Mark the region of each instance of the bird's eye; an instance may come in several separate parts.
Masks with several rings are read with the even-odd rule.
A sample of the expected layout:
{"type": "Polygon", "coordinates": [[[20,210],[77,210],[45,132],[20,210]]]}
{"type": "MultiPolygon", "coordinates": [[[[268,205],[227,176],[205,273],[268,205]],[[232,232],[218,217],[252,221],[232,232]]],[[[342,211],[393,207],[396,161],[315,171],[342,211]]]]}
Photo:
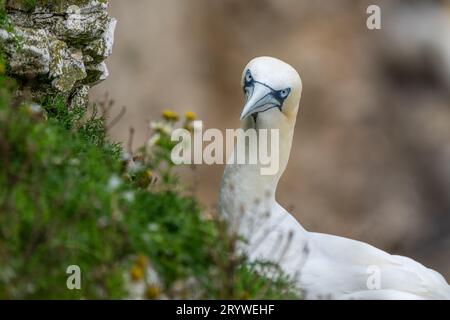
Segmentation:
{"type": "Polygon", "coordinates": [[[249,70],[247,70],[245,78],[245,82],[248,83],[252,81],[253,79],[253,78],[249,70]]]}
{"type": "Polygon", "coordinates": [[[281,90],[280,89],[279,94],[282,99],[284,99],[288,96],[290,92],[290,88],[288,88],[286,89],[281,90]]]}

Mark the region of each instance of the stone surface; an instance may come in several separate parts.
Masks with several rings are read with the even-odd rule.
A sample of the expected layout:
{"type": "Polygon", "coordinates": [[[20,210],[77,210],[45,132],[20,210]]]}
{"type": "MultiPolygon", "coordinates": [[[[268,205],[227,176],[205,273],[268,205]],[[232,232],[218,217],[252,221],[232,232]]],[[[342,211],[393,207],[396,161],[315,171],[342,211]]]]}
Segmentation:
{"type": "Polygon", "coordinates": [[[89,88],[108,76],[108,71],[104,61],[112,52],[116,20],[107,14],[108,2],[103,0],[6,0],[6,7],[8,16],[13,26],[13,31],[0,30],[0,41],[5,50],[12,75],[22,80],[22,91],[31,92],[32,98],[37,100],[49,94],[59,94],[65,96],[72,103],[86,103],[89,88]]]}

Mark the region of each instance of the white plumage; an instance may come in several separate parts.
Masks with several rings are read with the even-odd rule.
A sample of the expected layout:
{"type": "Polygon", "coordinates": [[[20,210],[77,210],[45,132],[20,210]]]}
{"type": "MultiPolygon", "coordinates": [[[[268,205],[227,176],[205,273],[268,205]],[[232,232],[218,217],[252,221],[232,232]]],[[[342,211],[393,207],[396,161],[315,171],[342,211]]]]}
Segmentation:
{"type": "MultiPolygon", "coordinates": [[[[300,76],[291,66],[277,59],[268,57],[262,57],[251,60],[244,70],[242,84],[246,93],[246,103],[241,117],[244,129],[279,129],[280,147],[275,151],[279,157],[280,167],[276,175],[261,175],[261,164],[228,164],[225,169],[221,187],[220,200],[220,209],[234,227],[250,241],[244,248],[251,259],[264,259],[278,262],[285,272],[292,276],[307,299],[450,299],[450,287],[442,275],[408,258],[389,254],[366,243],[332,235],[308,232],[284,209],[275,201],[275,193],[278,182],[288,162],[302,87],[300,76]]],[[[234,157],[241,150],[235,149],[234,157]]]]}

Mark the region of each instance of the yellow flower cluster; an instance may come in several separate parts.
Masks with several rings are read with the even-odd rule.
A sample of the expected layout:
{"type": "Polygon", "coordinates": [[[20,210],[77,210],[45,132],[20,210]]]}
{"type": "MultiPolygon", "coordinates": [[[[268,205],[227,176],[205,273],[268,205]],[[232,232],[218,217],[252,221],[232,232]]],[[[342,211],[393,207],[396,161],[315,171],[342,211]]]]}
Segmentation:
{"type": "MultiPolygon", "coordinates": [[[[180,115],[176,112],[172,110],[168,109],[163,111],[162,116],[165,121],[157,122],[150,122],[150,128],[156,131],[156,132],[170,135],[173,129],[173,124],[180,119],[180,115]]],[[[193,121],[197,120],[197,116],[195,112],[191,111],[187,111],[185,114],[185,119],[182,127],[193,133],[193,121]]],[[[158,141],[160,137],[155,135],[149,141],[150,146],[154,145],[158,141]]]]}
{"type": "Polygon", "coordinates": [[[146,276],[147,270],[150,264],[148,257],[140,253],[137,257],[131,269],[131,276],[132,280],[136,282],[141,281],[145,281],[146,285],[145,290],[143,293],[145,298],[150,299],[156,299],[160,298],[161,294],[161,289],[159,285],[152,283],[147,284],[146,276]]]}
{"type": "Polygon", "coordinates": [[[185,117],[186,119],[184,124],[183,127],[192,133],[194,131],[193,124],[193,120],[194,122],[197,118],[197,115],[193,112],[192,111],[188,111],[187,113],[186,111],[185,117]]]}
{"type": "Polygon", "coordinates": [[[146,170],[146,171],[140,174],[139,176],[138,183],[141,188],[147,188],[152,182],[154,178],[153,172],[150,170],[146,170]]]}
{"type": "Polygon", "coordinates": [[[159,287],[160,286],[154,285],[149,285],[146,289],[145,294],[146,298],[152,300],[157,299],[160,297],[161,291],[159,287]]]}
{"type": "MultiPolygon", "coordinates": [[[[173,110],[167,109],[163,111],[162,115],[164,119],[171,122],[175,122],[179,120],[180,118],[179,114],[173,110]]],[[[191,122],[197,119],[197,116],[195,112],[191,111],[187,111],[185,114],[186,121],[191,122]]]]}
{"type": "Polygon", "coordinates": [[[197,119],[197,115],[193,112],[192,111],[188,111],[188,113],[187,111],[185,115],[186,119],[186,120],[191,121],[193,121],[197,119]]]}
{"type": "Polygon", "coordinates": [[[135,265],[134,265],[131,270],[131,277],[133,281],[138,281],[143,279],[145,274],[145,270],[139,266],[135,265]]]}
{"type": "Polygon", "coordinates": [[[163,114],[163,118],[169,121],[174,122],[178,121],[179,119],[179,114],[177,112],[170,110],[164,110],[162,116],[163,114]]]}
{"type": "Polygon", "coordinates": [[[139,281],[144,279],[146,271],[147,265],[148,267],[148,258],[144,255],[139,255],[136,260],[132,268],[131,269],[130,274],[133,281],[139,281]]]}
{"type": "Polygon", "coordinates": [[[149,261],[146,255],[140,254],[137,258],[135,264],[143,268],[145,268],[149,265],[149,261]]]}
{"type": "Polygon", "coordinates": [[[153,178],[153,174],[152,170],[147,170],[145,173],[147,177],[147,178],[151,180],[153,178]]]}

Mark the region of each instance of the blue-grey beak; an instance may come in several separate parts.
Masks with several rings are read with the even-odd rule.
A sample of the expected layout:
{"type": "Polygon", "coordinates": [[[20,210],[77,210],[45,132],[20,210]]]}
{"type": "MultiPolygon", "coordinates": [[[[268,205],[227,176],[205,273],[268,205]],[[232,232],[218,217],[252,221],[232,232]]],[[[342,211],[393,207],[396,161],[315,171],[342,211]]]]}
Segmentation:
{"type": "Polygon", "coordinates": [[[254,82],[253,86],[249,87],[250,92],[248,93],[248,97],[240,118],[242,120],[250,115],[266,111],[274,107],[281,108],[281,103],[276,97],[276,91],[272,89],[267,86],[257,82],[254,82]]]}

